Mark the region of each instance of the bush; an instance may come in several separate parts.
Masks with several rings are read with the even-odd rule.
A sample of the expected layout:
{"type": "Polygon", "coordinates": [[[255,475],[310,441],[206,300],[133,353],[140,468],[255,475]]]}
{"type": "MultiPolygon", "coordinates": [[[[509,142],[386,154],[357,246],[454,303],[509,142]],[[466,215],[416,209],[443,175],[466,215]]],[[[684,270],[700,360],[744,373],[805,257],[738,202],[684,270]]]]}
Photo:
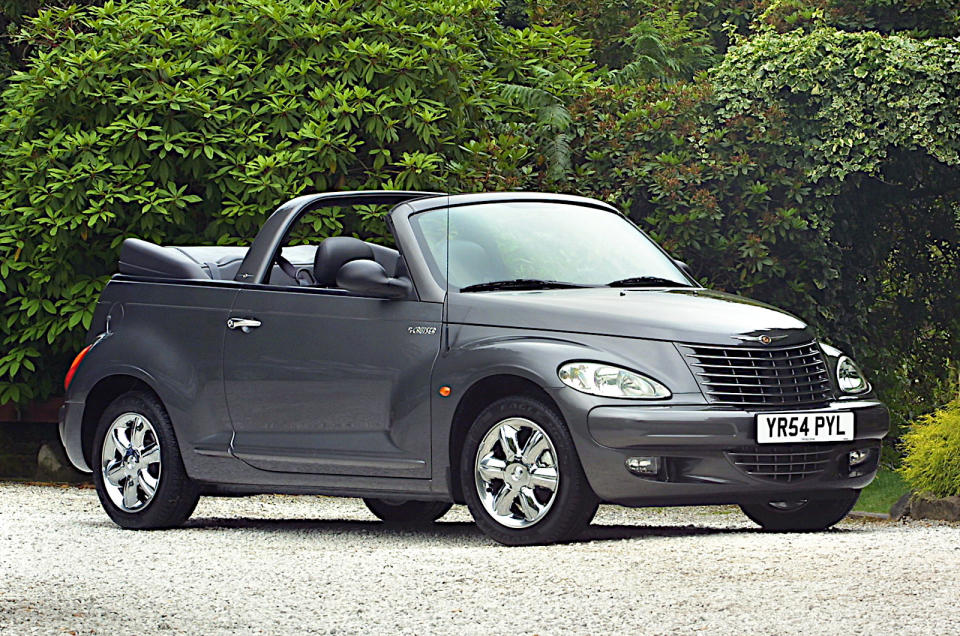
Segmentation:
{"type": "MultiPolygon", "coordinates": [[[[133,0],[43,13],[26,28],[29,63],[7,83],[0,120],[0,403],[50,395],[77,345],[122,240],[130,235],[166,243],[247,242],[277,203],[309,190],[395,187],[460,190],[555,189],[603,198],[623,208],[710,285],[772,302],[798,314],[863,362],[900,422],[939,404],[951,361],[960,357],[960,86],[960,46],[952,39],[923,39],[918,21],[951,10],[946,0],[870,0],[860,14],[848,0],[817,0],[827,11],[791,19],[791,0],[547,1],[529,5],[534,27],[516,31],[497,24],[497,10],[523,17],[520,0],[375,1],[231,0],[188,7],[189,0],[133,0]],[[852,31],[861,16],[882,16],[891,35],[852,31]],[[723,60],[705,74],[716,50],[723,60]]],[[[316,234],[376,236],[384,230],[379,210],[326,210],[315,219],[316,234]]]]}
{"type": "Polygon", "coordinates": [[[903,34],[919,37],[951,37],[960,33],[960,4],[955,0],[767,0],[759,8],[763,9],[754,26],[760,28],[771,27],[781,32],[786,32],[797,28],[814,29],[825,26],[847,31],[873,31],[903,34]]]}
{"type": "MultiPolygon", "coordinates": [[[[824,27],[851,32],[872,31],[916,37],[954,37],[960,34],[960,2],[954,0],[620,0],[527,0],[533,22],[571,27],[594,43],[594,59],[601,66],[620,68],[636,60],[636,47],[629,42],[631,32],[638,28],[647,32],[653,26],[665,43],[689,41],[691,36],[706,35],[711,47],[701,52],[702,59],[710,60],[713,49],[723,54],[738,37],[750,36],[772,29],[783,34],[798,29],[809,31],[824,27]]],[[[508,0],[507,4],[514,8],[522,0],[508,0]]]]}
{"type": "Polygon", "coordinates": [[[731,32],[746,35],[757,13],[766,4],[761,0],[620,0],[530,0],[530,16],[535,23],[558,25],[573,28],[575,32],[591,40],[594,46],[594,60],[601,66],[617,69],[637,61],[637,56],[645,54],[645,46],[638,47],[638,34],[656,37],[664,46],[664,52],[668,58],[677,55],[682,58],[684,47],[701,46],[699,59],[695,65],[706,67],[714,62],[713,51],[724,52],[729,44],[731,32]]]}
{"type": "MultiPolygon", "coordinates": [[[[130,236],[171,244],[248,242],[278,203],[308,191],[376,188],[443,189],[448,165],[467,153],[461,147],[502,105],[500,85],[530,76],[529,64],[550,65],[551,52],[528,55],[525,46],[561,45],[565,37],[550,29],[509,34],[509,51],[495,40],[506,36],[496,21],[496,0],[358,0],[340,3],[303,0],[233,0],[190,7],[180,0],[140,0],[93,7],[49,10],[28,25],[25,36],[33,54],[25,70],[12,76],[4,93],[0,133],[0,324],[4,346],[0,358],[0,403],[49,395],[56,387],[90,320],[97,295],[116,264],[118,245],[130,236]],[[485,51],[499,52],[501,59],[489,60],[485,51]]],[[[325,210],[316,227],[320,237],[344,233],[371,236],[384,231],[382,217],[375,213],[345,214],[343,210],[325,210]]]]}
{"type": "Polygon", "coordinates": [[[82,5],[100,4],[103,0],[0,0],[0,85],[10,73],[21,68],[23,64],[23,57],[27,48],[23,42],[18,41],[16,34],[25,22],[36,15],[42,7],[63,7],[71,5],[82,5]]]}
{"type": "Polygon", "coordinates": [[[937,497],[960,496],[960,398],[958,400],[932,414],[922,417],[902,439],[905,455],[900,471],[906,480],[915,491],[930,493],[937,497]]]}

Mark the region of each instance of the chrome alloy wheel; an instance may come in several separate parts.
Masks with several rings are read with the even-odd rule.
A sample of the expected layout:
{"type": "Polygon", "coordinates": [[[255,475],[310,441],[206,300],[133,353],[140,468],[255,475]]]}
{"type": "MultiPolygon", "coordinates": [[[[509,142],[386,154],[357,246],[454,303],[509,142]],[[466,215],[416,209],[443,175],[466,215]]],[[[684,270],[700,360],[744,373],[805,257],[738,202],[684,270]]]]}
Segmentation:
{"type": "Polygon", "coordinates": [[[475,463],[475,481],[480,500],[487,513],[501,525],[512,528],[524,528],[534,525],[545,517],[555,500],[560,477],[556,462],[556,452],[552,441],[540,426],[526,418],[512,417],[496,423],[486,434],[479,446],[475,463]]]}
{"type": "Polygon", "coordinates": [[[105,491],[115,505],[126,512],[136,512],[146,507],[152,500],[158,487],[161,471],[161,455],[159,441],[155,429],[145,416],[129,411],[117,417],[108,428],[103,444],[101,465],[105,491]]]}

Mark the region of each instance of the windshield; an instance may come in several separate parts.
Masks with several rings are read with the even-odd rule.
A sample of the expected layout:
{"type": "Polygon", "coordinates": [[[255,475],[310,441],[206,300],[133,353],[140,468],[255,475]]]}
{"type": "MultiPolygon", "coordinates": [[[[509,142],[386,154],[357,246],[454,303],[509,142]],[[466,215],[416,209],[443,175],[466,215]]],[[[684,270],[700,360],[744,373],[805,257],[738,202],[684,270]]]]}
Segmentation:
{"type": "Polygon", "coordinates": [[[689,286],[690,282],[667,255],[625,218],[609,211],[577,205],[552,202],[509,202],[472,205],[434,210],[415,215],[410,219],[434,274],[443,284],[448,271],[451,288],[469,291],[488,291],[499,287],[485,284],[505,281],[513,284],[498,288],[527,288],[558,286],[599,286],[626,281],[635,285],[689,286]],[[448,244],[450,253],[449,265],[446,258],[448,244]],[[449,215],[449,242],[447,238],[448,211],[449,215]]]}

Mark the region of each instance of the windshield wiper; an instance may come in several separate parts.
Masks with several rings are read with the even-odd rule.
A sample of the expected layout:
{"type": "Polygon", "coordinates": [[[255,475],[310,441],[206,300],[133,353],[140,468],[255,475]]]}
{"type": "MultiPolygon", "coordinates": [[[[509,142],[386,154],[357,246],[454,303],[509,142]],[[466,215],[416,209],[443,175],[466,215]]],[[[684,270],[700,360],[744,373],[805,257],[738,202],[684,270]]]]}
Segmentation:
{"type": "Polygon", "coordinates": [[[519,279],[505,280],[480,283],[467,286],[460,289],[461,292],[474,292],[504,290],[524,290],[589,287],[587,285],[553,280],[531,279],[521,278],[519,279]]]}
{"type": "Polygon", "coordinates": [[[689,287],[690,285],[673,280],[657,276],[637,276],[616,280],[606,284],[606,286],[611,287],[659,286],[676,287],[689,287]]]}

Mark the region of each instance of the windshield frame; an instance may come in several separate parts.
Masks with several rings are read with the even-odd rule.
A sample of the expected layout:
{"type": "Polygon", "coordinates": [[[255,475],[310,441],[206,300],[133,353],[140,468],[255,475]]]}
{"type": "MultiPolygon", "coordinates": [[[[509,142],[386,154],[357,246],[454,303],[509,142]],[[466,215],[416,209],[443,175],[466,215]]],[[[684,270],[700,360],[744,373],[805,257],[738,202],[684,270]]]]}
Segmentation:
{"type": "Polygon", "coordinates": [[[455,293],[462,293],[459,288],[451,285],[448,289],[443,265],[436,262],[418,223],[414,222],[414,217],[430,212],[448,211],[455,208],[502,203],[541,203],[555,205],[567,205],[592,209],[616,215],[639,233],[672,264],[679,276],[692,288],[703,288],[700,284],[690,276],[677,264],[677,260],[666,251],[641,228],[628,217],[612,206],[598,201],[581,197],[558,195],[548,195],[543,197],[518,195],[518,196],[480,198],[470,197],[472,200],[461,202],[448,201],[444,204],[433,200],[434,205],[412,210],[407,216],[411,237],[416,243],[427,270],[439,288],[455,293]]]}

